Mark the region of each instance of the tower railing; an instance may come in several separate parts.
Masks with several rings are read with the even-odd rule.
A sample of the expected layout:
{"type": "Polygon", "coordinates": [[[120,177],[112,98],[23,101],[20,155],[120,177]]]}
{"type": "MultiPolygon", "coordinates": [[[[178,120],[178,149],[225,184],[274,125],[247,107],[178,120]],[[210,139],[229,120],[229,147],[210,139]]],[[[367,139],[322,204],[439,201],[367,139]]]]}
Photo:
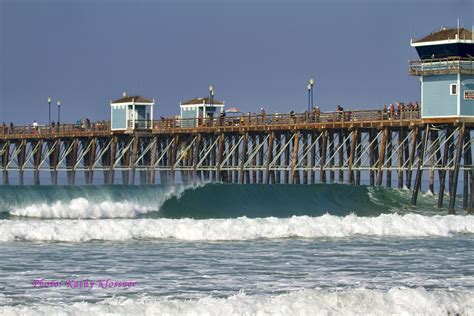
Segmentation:
{"type": "Polygon", "coordinates": [[[467,74],[474,74],[474,58],[460,57],[448,57],[444,58],[438,58],[418,60],[409,60],[409,74],[417,76],[422,75],[456,74],[458,73],[467,74]]]}

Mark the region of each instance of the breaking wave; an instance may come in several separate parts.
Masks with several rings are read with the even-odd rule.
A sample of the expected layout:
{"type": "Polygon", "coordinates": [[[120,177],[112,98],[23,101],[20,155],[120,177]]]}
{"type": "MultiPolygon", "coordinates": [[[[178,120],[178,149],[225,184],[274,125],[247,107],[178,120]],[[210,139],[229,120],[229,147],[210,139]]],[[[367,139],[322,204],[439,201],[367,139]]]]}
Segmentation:
{"type": "Polygon", "coordinates": [[[457,291],[443,291],[439,290],[429,291],[423,288],[392,288],[387,291],[361,288],[331,291],[325,290],[305,290],[273,296],[239,294],[225,298],[206,297],[199,299],[184,300],[176,299],[152,299],[148,298],[136,299],[117,297],[108,299],[95,303],[80,302],[64,306],[10,306],[0,307],[0,312],[9,315],[53,315],[71,314],[88,315],[92,314],[105,315],[117,314],[170,315],[316,315],[434,315],[474,315],[474,297],[471,292],[457,291]]]}
{"type": "Polygon", "coordinates": [[[107,241],[124,241],[136,239],[175,239],[189,241],[216,241],[295,238],[347,237],[359,235],[368,236],[387,236],[410,237],[437,236],[449,236],[455,234],[474,234],[474,216],[426,216],[418,214],[383,214],[376,217],[360,217],[353,214],[342,217],[327,214],[319,217],[295,216],[288,218],[278,218],[274,217],[262,218],[209,219],[205,220],[185,219],[110,219],[88,220],[0,220],[0,241],[7,242],[18,240],[33,241],[85,242],[94,240],[107,241]]]}
{"type": "Polygon", "coordinates": [[[211,183],[187,186],[180,185],[172,186],[157,185],[137,186],[0,186],[0,218],[9,218],[17,216],[43,218],[91,218],[183,218],[205,219],[216,218],[236,218],[244,216],[251,218],[270,217],[270,216],[282,218],[293,216],[320,216],[327,213],[334,215],[343,216],[353,213],[362,216],[374,216],[395,211],[399,213],[418,211],[426,209],[432,214],[435,207],[435,198],[428,195],[420,196],[418,208],[414,209],[409,204],[410,194],[408,190],[382,189],[340,184],[319,184],[303,186],[291,185],[250,185],[211,183]]]}

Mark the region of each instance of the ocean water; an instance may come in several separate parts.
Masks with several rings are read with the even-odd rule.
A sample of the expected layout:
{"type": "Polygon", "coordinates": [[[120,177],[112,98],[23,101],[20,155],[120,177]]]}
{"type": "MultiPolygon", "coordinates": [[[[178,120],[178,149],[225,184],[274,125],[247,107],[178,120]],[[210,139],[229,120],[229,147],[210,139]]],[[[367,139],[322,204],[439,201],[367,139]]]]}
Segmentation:
{"type": "Polygon", "coordinates": [[[436,209],[436,195],[422,194],[417,207],[409,206],[410,192],[406,190],[382,189],[337,184],[289,185],[200,184],[192,186],[0,186],[0,314],[15,315],[123,314],[214,315],[474,315],[474,216],[459,211],[457,215],[446,215],[446,209],[436,209]]]}

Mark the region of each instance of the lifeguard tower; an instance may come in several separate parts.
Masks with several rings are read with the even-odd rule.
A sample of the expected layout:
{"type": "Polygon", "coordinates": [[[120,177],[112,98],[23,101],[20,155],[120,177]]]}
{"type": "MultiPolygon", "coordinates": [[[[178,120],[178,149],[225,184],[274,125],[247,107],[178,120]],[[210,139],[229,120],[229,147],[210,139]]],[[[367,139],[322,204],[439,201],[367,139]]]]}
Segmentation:
{"type": "Polygon", "coordinates": [[[121,131],[119,130],[128,131],[150,129],[152,128],[154,100],[151,100],[141,96],[128,96],[124,91],[122,98],[110,102],[111,110],[111,130],[116,131],[121,131]]]}
{"type": "Polygon", "coordinates": [[[223,109],[225,105],[225,101],[219,101],[213,98],[208,97],[206,98],[196,98],[180,103],[180,113],[182,121],[181,124],[182,127],[193,127],[199,125],[199,119],[203,119],[203,122],[209,121],[210,119],[217,118],[223,113],[223,109]]]}
{"type": "Polygon", "coordinates": [[[409,71],[410,75],[420,76],[421,88],[421,118],[474,117],[474,33],[464,28],[442,28],[418,40],[411,40],[411,46],[416,48],[420,60],[410,61],[409,71]]]}

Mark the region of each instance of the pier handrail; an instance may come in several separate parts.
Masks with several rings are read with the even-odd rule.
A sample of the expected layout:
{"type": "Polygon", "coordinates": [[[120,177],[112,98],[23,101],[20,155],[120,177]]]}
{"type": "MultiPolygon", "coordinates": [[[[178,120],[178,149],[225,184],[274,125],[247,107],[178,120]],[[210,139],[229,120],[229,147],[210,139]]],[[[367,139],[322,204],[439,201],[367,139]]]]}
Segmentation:
{"type": "Polygon", "coordinates": [[[153,130],[186,129],[204,128],[231,127],[285,127],[316,126],[320,124],[347,124],[356,122],[363,123],[378,123],[386,121],[407,121],[416,120],[420,118],[419,110],[406,109],[406,110],[390,112],[382,110],[351,110],[335,112],[307,113],[281,114],[277,113],[269,114],[249,114],[231,115],[209,118],[182,118],[184,119],[166,118],[153,121],[153,130]]]}
{"type": "MultiPolygon", "coordinates": [[[[420,114],[418,110],[410,109],[392,112],[381,110],[352,110],[328,112],[315,112],[297,113],[247,114],[229,115],[211,118],[165,118],[151,122],[147,120],[137,121],[135,126],[156,131],[183,130],[201,128],[206,131],[210,128],[225,128],[230,127],[237,128],[256,127],[261,128],[274,127],[278,128],[317,127],[323,124],[337,124],[343,126],[352,123],[380,123],[388,121],[398,121],[402,122],[416,120],[420,118],[420,114]]],[[[43,125],[35,127],[31,125],[23,126],[0,126],[0,135],[19,135],[19,137],[32,136],[42,137],[55,136],[86,136],[92,133],[96,135],[106,135],[111,133],[110,125],[110,121],[101,121],[88,124],[63,124],[52,126],[43,125]]],[[[132,130],[132,126],[128,127],[132,130]]]]}
{"type": "Polygon", "coordinates": [[[409,74],[414,75],[446,74],[451,73],[457,73],[459,72],[469,74],[474,74],[474,58],[454,56],[451,57],[439,58],[411,60],[409,62],[409,74]]]}
{"type": "Polygon", "coordinates": [[[31,125],[17,126],[11,126],[7,125],[3,126],[0,126],[0,135],[14,135],[27,136],[36,135],[40,137],[52,135],[57,136],[84,135],[88,135],[91,133],[102,133],[106,134],[110,133],[110,122],[106,121],[101,121],[88,124],[78,124],[80,123],[72,124],[58,124],[47,126],[49,125],[41,125],[35,126],[31,125]]]}

